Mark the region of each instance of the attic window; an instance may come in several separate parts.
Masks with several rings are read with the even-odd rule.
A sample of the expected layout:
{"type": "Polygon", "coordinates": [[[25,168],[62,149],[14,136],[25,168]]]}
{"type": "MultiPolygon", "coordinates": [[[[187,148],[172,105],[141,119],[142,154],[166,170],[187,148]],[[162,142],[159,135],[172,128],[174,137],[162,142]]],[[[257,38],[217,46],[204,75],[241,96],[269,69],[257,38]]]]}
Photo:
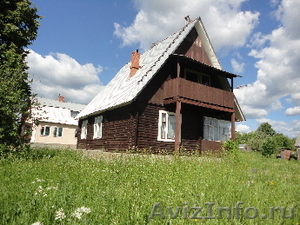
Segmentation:
{"type": "Polygon", "coordinates": [[[184,77],[185,79],[190,81],[195,82],[209,86],[210,86],[210,76],[207,75],[193,70],[187,69],[185,69],[184,77]]]}
{"type": "Polygon", "coordinates": [[[74,118],[79,114],[79,111],[77,111],[71,110],[71,117],[74,118]]]}

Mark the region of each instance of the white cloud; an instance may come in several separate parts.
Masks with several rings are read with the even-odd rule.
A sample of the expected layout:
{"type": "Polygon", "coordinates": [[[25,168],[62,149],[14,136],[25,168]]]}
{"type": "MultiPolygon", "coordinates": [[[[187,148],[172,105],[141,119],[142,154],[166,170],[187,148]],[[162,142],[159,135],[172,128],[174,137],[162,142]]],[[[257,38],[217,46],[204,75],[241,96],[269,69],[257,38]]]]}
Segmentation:
{"type": "MultiPolygon", "coordinates": [[[[265,36],[257,33],[252,41],[252,47],[257,48],[252,50],[249,54],[251,56],[258,59],[256,66],[258,70],[257,75],[257,80],[252,84],[235,91],[237,97],[243,109],[246,108],[250,112],[257,112],[256,115],[252,113],[251,116],[255,116],[254,118],[260,118],[267,115],[258,112],[266,111],[267,113],[272,110],[275,111],[282,108],[281,99],[288,96],[293,107],[292,107],[286,111],[286,115],[296,115],[298,111],[297,110],[300,105],[300,93],[299,89],[300,85],[300,78],[299,74],[300,68],[300,54],[300,33],[298,27],[298,17],[296,12],[300,12],[300,2],[297,0],[283,0],[276,12],[279,14],[278,19],[280,18],[281,26],[265,36]]],[[[248,112],[243,111],[247,115],[248,112]]]]}
{"type": "Polygon", "coordinates": [[[244,69],[245,63],[239,63],[236,59],[232,58],[231,60],[231,64],[233,68],[234,73],[243,73],[244,71],[244,69]]]}
{"type": "Polygon", "coordinates": [[[242,124],[237,124],[236,127],[236,131],[243,133],[246,133],[250,131],[250,127],[246,125],[242,124]]]}
{"type": "Polygon", "coordinates": [[[252,31],[258,22],[259,12],[241,11],[241,4],[246,0],[218,0],[214,1],[206,0],[197,1],[183,0],[153,0],[149,1],[145,0],[135,0],[135,4],[138,11],[134,21],[130,26],[126,27],[121,26],[119,23],[115,23],[115,30],[114,34],[118,37],[122,39],[124,47],[125,45],[139,44],[142,49],[146,49],[154,42],[161,40],[181,27],[185,24],[184,17],[189,15],[192,20],[200,15],[212,41],[214,48],[217,50],[223,47],[230,48],[243,46],[252,31]]]}
{"type": "Polygon", "coordinates": [[[290,123],[293,124],[292,129],[295,133],[296,134],[300,133],[300,120],[294,120],[290,123]]]}
{"type": "Polygon", "coordinates": [[[300,115],[300,106],[299,106],[292,108],[288,108],[285,112],[286,115],[291,116],[300,115]]]}
{"type": "Polygon", "coordinates": [[[29,75],[33,80],[32,87],[33,93],[35,93],[42,97],[56,99],[59,94],[65,97],[67,101],[72,102],[87,104],[101,89],[103,87],[98,76],[102,69],[100,66],[96,67],[90,63],[83,65],[79,64],[76,60],[65,54],[59,53],[53,53],[43,56],[31,50],[27,58],[29,69],[29,75]]]}

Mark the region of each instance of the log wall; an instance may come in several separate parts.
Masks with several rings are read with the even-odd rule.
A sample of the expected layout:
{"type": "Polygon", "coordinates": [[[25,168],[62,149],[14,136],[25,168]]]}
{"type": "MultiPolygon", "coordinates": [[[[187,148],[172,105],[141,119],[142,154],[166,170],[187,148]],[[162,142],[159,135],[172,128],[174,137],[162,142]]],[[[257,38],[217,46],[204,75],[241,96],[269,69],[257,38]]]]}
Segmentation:
{"type": "MultiPolygon", "coordinates": [[[[87,139],[80,139],[80,132],[78,138],[78,148],[91,149],[104,149],[110,151],[121,151],[126,150],[136,145],[136,130],[137,126],[136,121],[136,111],[132,105],[128,105],[122,107],[105,112],[96,116],[103,115],[102,132],[102,138],[98,139],[93,139],[93,127],[95,116],[93,116],[88,118],[87,135],[87,139]]],[[[83,121],[80,121],[80,128],[83,121]]]]}

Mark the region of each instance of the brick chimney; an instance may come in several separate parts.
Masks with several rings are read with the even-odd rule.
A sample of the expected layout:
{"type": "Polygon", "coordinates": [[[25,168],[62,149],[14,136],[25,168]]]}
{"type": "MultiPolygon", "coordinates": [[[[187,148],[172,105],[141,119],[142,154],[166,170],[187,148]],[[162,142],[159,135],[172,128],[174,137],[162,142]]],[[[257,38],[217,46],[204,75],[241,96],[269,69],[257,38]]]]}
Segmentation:
{"type": "Polygon", "coordinates": [[[58,99],[59,102],[65,102],[65,97],[64,97],[59,94],[58,99]]]}
{"type": "Polygon", "coordinates": [[[130,71],[130,75],[128,76],[133,77],[138,70],[138,69],[142,68],[139,66],[140,54],[137,49],[135,52],[132,52],[131,61],[130,71]]]}

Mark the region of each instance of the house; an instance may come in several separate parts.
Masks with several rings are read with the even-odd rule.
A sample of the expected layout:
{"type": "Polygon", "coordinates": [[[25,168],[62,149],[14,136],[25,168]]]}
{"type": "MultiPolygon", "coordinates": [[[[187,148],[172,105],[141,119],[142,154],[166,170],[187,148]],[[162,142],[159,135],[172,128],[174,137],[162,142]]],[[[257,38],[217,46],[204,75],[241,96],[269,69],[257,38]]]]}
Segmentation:
{"type": "Polygon", "coordinates": [[[37,106],[32,108],[32,112],[33,120],[37,122],[32,124],[32,133],[31,137],[30,142],[32,146],[52,146],[59,147],[76,148],[77,142],[78,119],[74,119],[79,113],[85,106],[85,105],[67,102],[65,102],[64,96],[59,96],[58,100],[54,100],[45,98],[38,97],[36,98],[37,106]]]}
{"type": "Polygon", "coordinates": [[[180,149],[195,150],[202,152],[210,150],[218,151],[222,142],[235,137],[235,122],[246,120],[233,93],[233,80],[237,75],[223,71],[200,18],[190,21],[182,28],[162,41],[156,43],[148,50],[142,54],[137,51],[132,53],[131,62],[125,64],[111,81],[81,112],[78,116],[79,120],[78,148],[89,149],[123,150],[131,148],[151,148],[154,152],[163,149],[171,153],[174,149],[177,153],[180,149]]]}

